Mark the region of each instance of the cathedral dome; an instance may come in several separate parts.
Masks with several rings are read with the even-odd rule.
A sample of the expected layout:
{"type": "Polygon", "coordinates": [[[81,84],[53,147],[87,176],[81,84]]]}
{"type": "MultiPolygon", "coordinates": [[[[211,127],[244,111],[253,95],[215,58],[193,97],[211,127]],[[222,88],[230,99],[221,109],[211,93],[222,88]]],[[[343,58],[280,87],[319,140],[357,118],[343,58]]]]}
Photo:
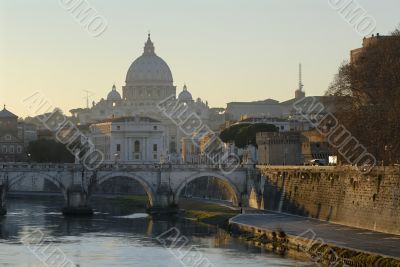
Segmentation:
{"type": "Polygon", "coordinates": [[[144,84],[154,83],[161,84],[172,85],[173,80],[171,71],[169,67],[165,61],[161,58],[155,54],[154,47],[149,34],[148,39],[145,45],[144,49],[144,53],[132,63],[128,71],[126,78],[126,84],[129,85],[144,84]]]}
{"type": "Polygon", "coordinates": [[[188,90],[187,92],[187,88],[186,83],[183,88],[183,91],[179,94],[178,99],[180,101],[184,102],[188,102],[193,101],[193,99],[191,94],[188,90]]]}
{"type": "Polygon", "coordinates": [[[111,91],[108,93],[107,98],[108,101],[120,101],[122,99],[120,94],[119,93],[116,89],[116,88],[115,84],[114,84],[111,91]]]}

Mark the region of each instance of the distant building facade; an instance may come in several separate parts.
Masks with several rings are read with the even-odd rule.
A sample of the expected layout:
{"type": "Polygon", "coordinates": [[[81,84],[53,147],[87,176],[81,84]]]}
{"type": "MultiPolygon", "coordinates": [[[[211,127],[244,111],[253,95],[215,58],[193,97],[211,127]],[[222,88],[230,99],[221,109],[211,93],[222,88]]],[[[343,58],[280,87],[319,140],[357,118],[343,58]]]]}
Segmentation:
{"type": "Polygon", "coordinates": [[[261,132],[256,134],[256,140],[258,148],[258,164],[275,165],[297,165],[302,164],[303,160],[301,154],[301,134],[298,132],[261,132]]]}
{"type": "Polygon", "coordinates": [[[257,153],[258,155],[258,163],[268,165],[302,165],[306,164],[313,159],[322,159],[328,162],[328,158],[330,154],[330,148],[328,143],[324,136],[323,136],[316,130],[310,130],[312,131],[298,132],[263,132],[257,133],[256,138],[258,149],[257,153]]]}
{"type": "Polygon", "coordinates": [[[333,112],[335,108],[334,96],[309,96],[311,97],[295,98],[282,102],[272,100],[249,102],[233,102],[227,104],[226,117],[228,121],[239,121],[248,118],[257,118],[284,119],[302,121],[308,121],[308,118],[312,119],[317,115],[322,116],[329,112],[333,112]],[[300,112],[295,109],[295,102],[301,99],[304,105],[321,102],[325,108],[322,112],[315,113],[316,110],[311,110],[305,109],[300,112]]]}
{"type": "Polygon", "coordinates": [[[297,131],[306,131],[311,129],[312,127],[311,123],[309,121],[301,120],[289,119],[279,118],[257,117],[250,117],[248,118],[246,117],[241,120],[237,122],[230,125],[230,126],[238,124],[271,124],[278,128],[279,133],[280,132],[297,131]]]}
{"type": "Polygon", "coordinates": [[[7,110],[5,105],[3,109],[0,113],[0,161],[7,162],[22,161],[26,159],[24,147],[24,142],[22,138],[18,134],[18,116],[7,110]]]}
{"type": "Polygon", "coordinates": [[[364,37],[363,40],[362,47],[360,48],[354,49],[350,51],[350,63],[354,64],[355,63],[359,60],[363,60],[363,53],[368,47],[372,45],[379,44],[379,42],[386,41],[395,40],[399,40],[400,38],[399,36],[394,36],[390,35],[388,36],[380,35],[378,32],[375,36],[374,33],[372,36],[368,37],[364,37]]]}
{"type": "Polygon", "coordinates": [[[278,101],[272,99],[268,99],[263,101],[245,102],[231,102],[227,104],[226,113],[226,120],[235,121],[241,120],[245,117],[282,117],[283,111],[278,101]]]}
{"type": "Polygon", "coordinates": [[[164,155],[166,144],[165,129],[161,122],[149,117],[137,116],[129,117],[112,118],[90,125],[90,132],[89,137],[96,149],[100,150],[104,154],[106,162],[117,163],[158,163],[164,155]]]}
{"type": "Polygon", "coordinates": [[[325,136],[321,135],[317,130],[312,130],[310,131],[306,131],[301,133],[303,137],[302,140],[302,158],[304,163],[308,163],[311,159],[324,159],[328,164],[328,159],[331,154],[330,146],[325,136]]]}
{"type": "Polygon", "coordinates": [[[18,137],[24,142],[24,146],[26,149],[29,145],[29,143],[38,139],[38,134],[37,127],[35,124],[23,122],[19,122],[18,125],[18,137]]]}

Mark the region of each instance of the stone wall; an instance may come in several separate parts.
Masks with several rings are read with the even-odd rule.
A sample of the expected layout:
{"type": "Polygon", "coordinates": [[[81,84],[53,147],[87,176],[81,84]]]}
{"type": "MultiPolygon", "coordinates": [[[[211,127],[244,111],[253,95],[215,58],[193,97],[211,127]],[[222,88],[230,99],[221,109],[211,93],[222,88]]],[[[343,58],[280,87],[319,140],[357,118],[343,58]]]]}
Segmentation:
{"type": "Polygon", "coordinates": [[[262,208],[315,218],[341,224],[394,234],[400,234],[400,167],[378,167],[374,169],[367,175],[362,174],[352,167],[323,167],[289,166],[258,166],[264,178],[262,208]]]}

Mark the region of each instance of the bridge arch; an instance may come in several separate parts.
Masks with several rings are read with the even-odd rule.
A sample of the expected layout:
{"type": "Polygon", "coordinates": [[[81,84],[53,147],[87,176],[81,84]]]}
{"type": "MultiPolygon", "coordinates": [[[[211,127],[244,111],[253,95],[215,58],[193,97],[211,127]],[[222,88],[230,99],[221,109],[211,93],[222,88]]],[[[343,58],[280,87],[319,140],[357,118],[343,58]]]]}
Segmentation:
{"type": "Polygon", "coordinates": [[[97,184],[99,185],[111,179],[121,177],[129,178],[134,180],[140,183],[144,189],[149,200],[149,201],[151,208],[154,204],[155,197],[155,193],[150,184],[144,178],[137,174],[123,172],[119,173],[113,173],[115,172],[109,174],[105,174],[107,175],[101,177],[97,180],[97,184]]]}
{"type": "MultiPolygon", "coordinates": [[[[63,183],[56,178],[58,177],[55,177],[46,173],[39,173],[37,176],[35,173],[35,176],[42,178],[45,180],[50,182],[59,189],[64,197],[65,199],[66,197],[66,187],[62,184],[63,183]]],[[[24,173],[14,178],[9,179],[8,189],[11,190],[16,184],[24,179],[29,178],[33,176],[32,174],[24,173]]]]}
{"type": "Polygon", "coordinates": [[[186,177],[184,180],[177,188],[175,192],[175,203],[178,204],[180,196],[182,192],[186,185],[195,180],[199,178],[206,177],[213,177],[217,178],[222,181],[233,197],[233,205],[238,206],[241,201],[241,194],[237,186],[233,183],[231,179],[222,174],[213,172],[199,172],[186,177]]]}

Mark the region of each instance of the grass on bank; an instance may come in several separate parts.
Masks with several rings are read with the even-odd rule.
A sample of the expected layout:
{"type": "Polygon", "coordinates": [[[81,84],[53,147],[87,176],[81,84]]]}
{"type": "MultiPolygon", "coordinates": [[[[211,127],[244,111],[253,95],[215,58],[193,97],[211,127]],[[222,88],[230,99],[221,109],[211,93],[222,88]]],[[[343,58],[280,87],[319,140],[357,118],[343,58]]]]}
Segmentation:
{"type": "MultiPolygon", "coordinates": [[[[179,204],[179,208],[184,211],[184,216],[187,218],[193,219],[200,222],[213,225],[222,226],[232,217],[233,217],[239,213],[239,210],[235,209],[215,203],[213,203],[199,199],[180,198],[179,204]]],[[[148,201],[147,196],[133,195],[127,196],[120,196],[111,198],[110,200],[113,204],[122,206],[123,209],[142,209],[147,207],[148,201]]]]}
{"type": "Polygon", "coordinates": [[[190,199],[186,199],[182,198],[179,204],[180,208],[184,210],[186,218],[191,218],[201,222],[213,225],[223,226],[230,218],[238,214],[239,212],[238,210],[234,209],[214,203],[204,202],[201,200],[190,199]]]}

